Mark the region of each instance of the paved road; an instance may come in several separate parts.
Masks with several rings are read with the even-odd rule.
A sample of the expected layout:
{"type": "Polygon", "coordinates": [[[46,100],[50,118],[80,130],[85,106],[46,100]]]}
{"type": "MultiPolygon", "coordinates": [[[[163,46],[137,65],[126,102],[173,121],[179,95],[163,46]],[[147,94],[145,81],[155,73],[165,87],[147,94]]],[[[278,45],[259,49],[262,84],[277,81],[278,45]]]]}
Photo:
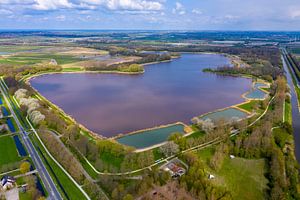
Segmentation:
{"type": "Polygon", "coordinates": [[[34,164],[45,187],[48,192],[49,196],[49,199],[54,200],[62,200],[62,198],[50,175],[49,174],[42,160],[31,141],[28,136],[28,132],[26,132],[16,115],[16,114],[12,107],[11,103],[11,99],[9,99],[7,91],[4,85],[2,80],[0,80],[0,89],[5,101],[6,101],[10,111],[12,115],[15,120],[18,127],[21,133],[21,135],[23,139],[24,144],[34,164]]]}

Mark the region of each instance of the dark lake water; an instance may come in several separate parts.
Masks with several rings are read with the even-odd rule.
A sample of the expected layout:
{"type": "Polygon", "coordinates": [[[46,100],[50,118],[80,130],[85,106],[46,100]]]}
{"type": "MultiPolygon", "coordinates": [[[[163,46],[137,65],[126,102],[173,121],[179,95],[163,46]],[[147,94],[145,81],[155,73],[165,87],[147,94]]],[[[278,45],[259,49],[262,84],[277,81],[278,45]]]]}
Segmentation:
{"type": "Polygon", "coordinates": [[[145,73],[140,75],[96,74],[57,74],[45,75],[35,78],[30,81],[33,87],[52,102],[59,106],[81,123],[91,130],[108,137],[137,130],[180,121],[188,123],[192,117],[211,111],[238,103],[242,102],[245,100],[240,96],[251,89],[251,80],[249,79],[225,76],[220,76],[213,74],[201,72],[203,68],[214,67],[230,63],[229,59],[221,55],[211,54],[183,54],[181,58],[173,60],[172,62],[149,65],[145,67],[145,73]]]}

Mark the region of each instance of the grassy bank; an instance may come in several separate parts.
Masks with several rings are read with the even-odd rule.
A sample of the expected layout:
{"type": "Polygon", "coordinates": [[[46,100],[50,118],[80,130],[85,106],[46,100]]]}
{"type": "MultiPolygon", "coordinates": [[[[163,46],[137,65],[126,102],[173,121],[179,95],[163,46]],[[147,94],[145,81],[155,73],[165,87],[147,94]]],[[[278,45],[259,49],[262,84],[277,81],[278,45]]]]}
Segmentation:
{"type": "Polygon", "coordinates": [[[258,102],[257,100],[254,100],[247,102],[243,104],[238,105],[237,107],[247,111],[250,112],[252,112],[255,108],[258,103],[258,102]]]}
{"type": "Polygon", "coordinates": [[[290,123],[288,124],[292,124],[292,113],[291,111],[292,107],[290,102],[289,101],[285,101],[284,108],[284,121],[290,123]]]}

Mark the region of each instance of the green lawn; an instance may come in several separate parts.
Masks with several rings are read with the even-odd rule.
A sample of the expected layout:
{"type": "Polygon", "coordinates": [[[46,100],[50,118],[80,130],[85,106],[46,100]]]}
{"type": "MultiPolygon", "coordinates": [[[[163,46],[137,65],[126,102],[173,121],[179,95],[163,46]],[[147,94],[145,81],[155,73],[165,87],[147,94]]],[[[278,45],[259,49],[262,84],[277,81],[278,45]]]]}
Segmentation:
{"type": "Polygon", "coordinates": [[[215,150],[215,147],[213,146],[209,147],[208,147],[201,150],[197,152],[199,158],[206,164],[208,164],[210,159],[213,155],[215,150]]]}
{"type": "Polygon", "coordinates": [[[271,88],[259,88],[262,90],[266,92],[270,92],[271,88]]]}
{"type": "Polygon", "coordinates": [[[265,199],[265,191],[268,187],[267,186],[268,181],[264,175],[265,171],[266,164],[264,159],[260,159],[256,160],[255,159],[233,158],[235,159],[225,158],[223,165],[219,172],[218,171],[217,178],[219,175],[222,183],[226,185],[227,188],[232,192],[233,198],[237,200],[243,199],[244,200],[254,200],[265,199]]]}
{"type": "Polygon", "coordinates": [[[31,196],[28,192],[22,193],[24,192],[19,192],[19,200],[32,200],[31,196]]]}
{"type": "Polygon", "coordinates": [[[59,182],[62,186],[67,195],[68,195],[69,199],[73,200],[82,199],[86,199],[82,192],[80,191],[72,181],[63,171],[48,155],[45,151],[45,150],[42,146],[38,140],[35,136],[36,135],[31,135],[32,140],[33,140],[36,147],[39,147],[43,155],[42,157],[44,161],[44,163],[48,163],[49,165],[46,164],[48,170],[53,179],[61,193],[63,195],[64,195],[62,191],[61,187],[58,186],[59,184],[59,182]],[[50,166],[53,171],[53,172],[50,170],[50,166]]]}
{"type": "Polygon", "coordinates": [[[119,169],[121,168],[121,165],[124,159],[124,156],[117,157],[114,155],[108,152],[104,152],[99,156],[101,160],[105,163],[109,165],[111,165],[116,168],[119,169]]]}
{"type": "Polygon", "coordinates": [[[80,68],[73,67],[69,68],[63,68],[63,70],[61,71],[66,72],[73,72],[84,71],[80,68]]]}
{"type": "Polygon", "coordinates": [[[254,105],[257,104],[258,101],[256,100],[252,100],[252,101],[239,105],[238,108],[240,108],[250,112],[252,112],[254,108],[254,105]]]}
{"type": "Polygon", "coordinates": [[[285,109],[285,114],[284,112],[285,117],[285,121],[289,123],[290,124],[292,124],[292,116],[291,107],[291,103],[286,101],[285,100],[285,105],[284,103],[285,109]]]}
{"type": "Polygon", "coordinates": [[[264,175],[265,171],[266,164],[264,159],[250,159],[238,158],[230,159],[229,156],[225,158],[223,165],[218,172],[210,168],[208,164],[212,155],[213,157],[215,147],[210,147],[201,150],[197,152],[199,158],[202,160],[206,167],[207,173],[214,174],[216,179],[212,180],[215,184],[226,187],[231,193],[234,199],[239,200],[241,199],[246,200],[250,200],[254,199],[257,200],[261,199],[265,199],[265,191],[267,188],[267,184],[268,182],[264,175]]]}
{"type": "Polygon", "coordinates": [[[13,139],[11,136],[3,136],[5,137],[0,137],[0,167],[4,165],[9,164],[20,161],[21,159],[21,158],[18,154],[17,148],[13,139]]]}
{"type": "Polygon", "coordinates": [[[196,138],[201,137],[205,135],[205,132],[203,131],[198,130],[196,131],[190,135],[185,138],[196,138]]]}

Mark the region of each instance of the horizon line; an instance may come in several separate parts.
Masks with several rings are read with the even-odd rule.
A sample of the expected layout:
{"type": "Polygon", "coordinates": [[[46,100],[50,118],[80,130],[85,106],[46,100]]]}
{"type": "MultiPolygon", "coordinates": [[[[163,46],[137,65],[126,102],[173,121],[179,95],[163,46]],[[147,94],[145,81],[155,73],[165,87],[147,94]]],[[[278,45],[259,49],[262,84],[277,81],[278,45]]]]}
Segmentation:
{"type": "Polygon", "coordinates": [[[54,28],[49,29],[37,28],[32,29],[12,28],[0,28],[0,32],[19,31],[161,31],[180,32],[300,32],[300,30],[245,30],[238,30],[214,29],[194,29],[196,30],[188,29],[76,29],[78,28],[66,29],[54,28]]]}

